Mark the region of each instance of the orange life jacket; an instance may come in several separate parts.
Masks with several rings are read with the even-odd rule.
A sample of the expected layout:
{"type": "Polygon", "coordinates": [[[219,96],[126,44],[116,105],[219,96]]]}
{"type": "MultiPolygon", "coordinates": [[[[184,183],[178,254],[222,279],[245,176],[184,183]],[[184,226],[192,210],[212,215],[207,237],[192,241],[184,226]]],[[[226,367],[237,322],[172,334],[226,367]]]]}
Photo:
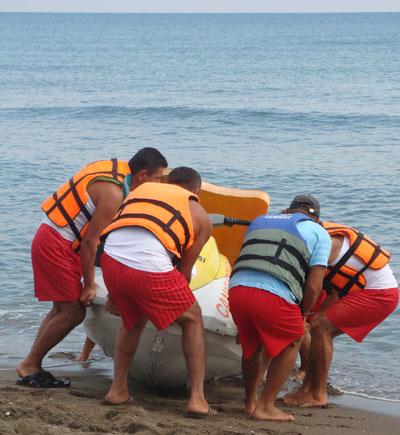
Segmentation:
{"type": "Polygon", "coordinates": [[[87,230],[91,216],[85,205],[88,200],[87,187],[90,182],[96,178],[103,177],[113,179],[121,183],[126,176],[131,172],[127,162],[114,159],[109,160],[97,161],[89,164],[78,172],[66,183],[42,203],[41,207],[51,221],[57,226],[62,227],[69,225],[74,234],[76,239],[72,244],[73,249],[77,251],[83,236],[87,230]],[[87,222],[80,232],[73,221],[81,211],[85,215],[87,222]]]}
{"type": "Polygon", "coordinates": [[[137,226],[145,228],[152,232],[160,241],[168,251],[172,252],[176,257],[181,258],[183,252],[193,244],[194,238],[192,219],[189,206],[189,200],[193,199],[198,201],[198,197],[184,188],[175,185],[162,183],[146,182],[135,189],[127,196],[118,213],[111,223],[103,232],[103,236],[107,236],[110,232],[123,227],[137,226]]]}
{"type": "Polygon", "coordinates": [[[343,225],[331,222],[323,222],[323,226],[331,236],[342,236],[348,238],[350,247],[334,266],[327,266],[327,269],[324,280],[324,288],[329,294],[333,291],[338,293],[341,298],[350,292],[360,291],[364,289],[366,284],[366,280],[363,274],[367,269],[379,270],[389,263],[390,257],[390,253],[380,247],[377,243],[366,236],[356,229],[343,225]],[[345,264],[353,255],[363,263],[364,267],[357,271],[345,264]]]}

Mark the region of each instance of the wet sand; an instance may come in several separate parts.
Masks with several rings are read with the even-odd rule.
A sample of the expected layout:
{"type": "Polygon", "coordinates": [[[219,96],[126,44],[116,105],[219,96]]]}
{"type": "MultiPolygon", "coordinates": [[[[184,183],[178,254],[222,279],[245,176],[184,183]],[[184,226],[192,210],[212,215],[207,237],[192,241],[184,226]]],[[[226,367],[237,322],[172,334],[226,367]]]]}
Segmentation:
{"type": "Polygon", "coordinates": [[[156,391],[131,383],[131,389],[135,394],[136,404],[113,407],[102,405],[103,397],[110,383],[109,373],[91,368],[66,373],[54,368],[53,373],[58,376],[67,375],[72,378],[72,386],[68,389],[53,389],[45,390],[26,388],[15,385],[16,375],[13,370],[0,371],[0,434],[81,434],[98,433],[121,434],[196,434],[292,434],[353,434],[368,433],[372,434],[399,433],[400,418],[386,416],[330,404],[326,409],[303,409],[286,407],[279,402],[279,406],[295,415],[296,421],[292,423],[259,422],[244,416],[241,412],[242,407],[243,391],[239,380],[221,381],[215,382],[207,386],[207,393],[210,403],[220,411],[219,416],[200,419],[189,418],[184,415],[186,391],[156,391]]]}

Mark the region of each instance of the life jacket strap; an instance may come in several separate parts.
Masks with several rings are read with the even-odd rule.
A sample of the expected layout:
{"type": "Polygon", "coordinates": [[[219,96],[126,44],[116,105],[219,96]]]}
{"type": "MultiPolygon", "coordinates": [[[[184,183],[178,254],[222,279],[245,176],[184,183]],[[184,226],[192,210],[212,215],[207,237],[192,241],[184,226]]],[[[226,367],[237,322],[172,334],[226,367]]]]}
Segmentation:
{"type": "MultiPolygon", "coordinates": [[[[151,221],[156,224],[160,226],[171,238],[174,241],[177,251],[182,255],[184,249],[177,235],[161,220],[155,216],[143,213],[129,213],[119,216],[112,221],[113,222],[131,218],[144,219],[151,221]]],[[[131,225],[134,226],[136,225],[131,225]]]]}
{"type": "MultiPolygon", "coordinates": [[[[124,174],[118,172],[118,159],[111,159],[113,162],[113,167],[111,171],[102,171],[90,172],[84,175],[80,178],[74,182],[72,177],[72,182],[75,187],[76,188],[86,177],[99,174],[104,175],[111,175],[114,179],[118,181],[118,178],[124,178],[124,174]]],[[[72,190],[68,189],[59,197],[58,197],[54,204],[45,212],[49,215],[66,197],[72,190]]]]}
{"type": "Polygon", "coordinates": [[[111,174],[112,172],[112,177],[114,180],[118,180],[118,160],[115,158],[111,158],[110,160],[112,164],[112,169],[111,174]]]}
{"type": "MultiPolygon", "coordinates": [[[[308,272],[309,267],[307,262],[303,255],[293,246],[287,244],[287,239],[283,239],[279,242],[265,239],[259,239],[253,238],[255,239],[250,239],[244,243],[243,242],[242,248],[250,245],[259,244],[264,244],[277,245],[278,248],[273,258],[277,259],[273,261],[279,261],[278,260],[281,254],[284,249],[288,251],[292,255],[296,258],[305,274],[308,272]]],[[[273,262],[273,264],[278,264],[275,262],[273,262]]]]}
{"type": "MultiPolygon", "coordinates": [[[[74,234],[76,239],[80,242],[82,239],[81,235],[73,220],[69,215],[62,204],[61,202],[58,207],[61,213],[67,222],[74,234]]],[[[57,196],[55,192],[53,195],[53,199],[57,201],[57,196]]]]}
{"type": "MultiPolygon", "coordinates": [[[[242,261],[251,260],[260,260],[268,262],[278,266],[284,269],[290,273],[297,281],[301,288],[303,288],[305,281],[303,277],[299,273],[296,268],[280,259],[275,256],[265,256],[253,254],[245,254],[238,257],[237,262],[238,263],[242,261]]],[[[244,269],[248,269],[244,266],[240,266],[235,269],[234,273],[239,272],[237,271],[244,269]]]]}
{"type": "Polygon", "coordinates": [[[73,181],[72,177],[69,181],[69,183],[70,189],[74,197],[74,198],[78,205],[80,209],[83,213],[88,221],[92,220],[91,219],[91,215],[89,211],[87,209],[85,205],[82,201],[77,191],[76,186],[73,182],[73,181]]]}
{"type": "Polygon", "coordinates": [[[360,245],[363,239],[363,235],[359,232],[356,239],[354,242],[345,253],[342,257],[334,266],[330,267],[329,266],[330,271],[327,275],[326,278],[327,280],[331,280],[337,272],[338,273],[339,273],[341,266],[342,268],[351,257],[352,257],[356,250],[360,245]]]}
{"type": "MultiPolygon", "coordinates": [[[[333,290],[338,293],[340,297],[345,297],[354,285],[358,286],[361,291],[364,287],[363,283],[358,279],[373,263],[378,256],[382,254],[389,258],[389,256],[377,245],[373,243],[365,237],[363,233],[355,230],[357,234],[357,236],[354,242],[339,261],[333,266],[328,266],[329,272],[324,279],[324,288],[329,294],[333,290]],[[341,269],[354,254],[362,242],[366,242],[374,247],[374,251],[367,263],[357,272],[353,275],[349,275],[344,272],[341,269]],[[342,289],[332,283],[332,281],[337,274],[341,275],[348,279],[347,283],[342,289]]],[[[340,229],[343,227],[335,227],[330,229],[340,229]]]]}
{"type": "MultiPolygon", "coordinates": [[[[325,276],[324,281],[324,287],[328,294],[334,291],[341,297],[345,296],[353,285],[357,285],[362,289],[363,287],[361,283],[359,282],[358,277],[352,276],[345,273],[341,269],[352,256],[360,245],[364,238],[362,233],[358,232],[357,237],[353,244],[349,248],[338,262],[333,266],[328,266],[329,273],[325,276]],[[338,274],[343,276],[349,280],[345,287],[347,290],[339,287],[332,283],[333,277],[338,274]]],[[[337,229],[341,229],[343,227],[337,227],[337,229]]]]}
{"type": "Polygon", "coordinates": [[[273,258],[272,263],[274,264],[278,264],[280,256],[282,252],[285,248],[286,247],[287,239],[283,238],[278,244],[278,248],[273,258]]]}
{"type": "MultiPolygon", "coordinates": [[[[333,292],[338,293],[341,298],[341,294],[343,290],[344,289],[333,282],[332,281],[332,280],[327,278],[327,277],[328,276],[324,277],[323,286],[324,290],[329,294],[333,292]]],[[[351,275],[340,269],[335,274],[335,276],[338,275],[342,276],[351,282],[352,285],[358,286],[362,291],[365,285],[360,281],[360,275],[356,277],[354,276],[356,275],[351,275]]],[[[333,266],[328,266],[327,268],[328,270],[332,270],[333,266]]]]}
{"type": "Polygon", "coordinates": [[[359,278],[371,265],[380,254],[380,250],[375,250],[375,251],[371,257],[367,264],[356,273],[349,281],[345,286],[340,293],[341,297],[347,295],[353,285],[358,283],[359,279],[359,278]]]}
{"type": "MultiPolygon", "coordinates": [[[[128,205],[136,203],[147,203],[158,206],[165,209],[172,214],[171,218],[167,223],[163,223],[161,220],[157,219],[157,221],[161,222],[160,226],[162,227],[164,231],[171,235],[170,233],[172,233],[177,237],[170,228],[175,221],[178,221],[181,225],[184,231],[184,241],[183,245],[179,244],[182,247],[177,251],[182,253],[185,249],[188,244],[190,240],[190,232],[189,227],[186,221],[183,217],[180,211],[176,209],[169,204],[163,201],[154,199],[146,198],[132,198],[121,205],[120,209],[116,218],[111,222],[114,222],[120,219],[128,216],[129,214],[121,216],[123,211],[128,205]]],[[[144,214],[142,215],[145,219],[151,215],[144,214]]],[[[149,219],[154,222],[154,219],[149,219]]]]}
{"type": "Polygon", "coordinates": [[[171,218],[165,225],[166,228],[168,228],[172,226],[174,222],[178,220],[180,223],[180,219],[178,218],[182,218],[183,219],[181,214],[180,211],[177,210],[176,212],[171,218]]]}

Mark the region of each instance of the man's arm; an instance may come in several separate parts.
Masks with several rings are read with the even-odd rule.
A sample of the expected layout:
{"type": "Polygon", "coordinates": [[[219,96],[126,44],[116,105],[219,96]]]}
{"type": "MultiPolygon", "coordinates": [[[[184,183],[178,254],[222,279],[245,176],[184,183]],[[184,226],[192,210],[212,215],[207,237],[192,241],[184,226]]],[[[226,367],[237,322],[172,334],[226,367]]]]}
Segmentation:
{"type": "Polygon", "coordinates": [[[190,200],[190,207],[194,230],[194,243],[188,250],[183,253],[180,264],[178,268],[183,274],[188,282],[190,283],[193,266],[197,259],[203,247],[211,235],[212,227],[211,221],[202,206],[196,202],[190,200]]]}
{"type": "Polygon", "coordinates": [[[312,250],[311,257],[309,261],[310,266],[308,271],[304,288],[304,294],[301,308],[304,316],[308,315],[310,311],[314,306],[323,288],[323,281],[326,268],[331,250],[331,239],[328,233],[320,226],[313,223],[313,227],[317,237],[317,242],[312,250]]]}
{"type": "Polygon", "coordinates": [[[111,221],[116,214],[122,202],[123,198],[121,188],[113,183],[105,182],[97,182],[88,187],[88,192],[92,200],[97,207],[88,226],[88,229],[81,242],[80,250],[82,273],[83,273],[84,287],[81,295],[80,300],[84,305],[90,305],[96,294],[94,279],[94,266],[96,253],[99,242],[99,238],[101,233],[104,229],[111,221]]]}
{"type": "Polygon", "coordinates": [[[323,284],[323,280],[326,268],[325,266],[320,265],[310,266],[308,273],[304,289],[304,295],[301,307],[304,316],[307,316],[315,304],[322,290],[323,284]]]}

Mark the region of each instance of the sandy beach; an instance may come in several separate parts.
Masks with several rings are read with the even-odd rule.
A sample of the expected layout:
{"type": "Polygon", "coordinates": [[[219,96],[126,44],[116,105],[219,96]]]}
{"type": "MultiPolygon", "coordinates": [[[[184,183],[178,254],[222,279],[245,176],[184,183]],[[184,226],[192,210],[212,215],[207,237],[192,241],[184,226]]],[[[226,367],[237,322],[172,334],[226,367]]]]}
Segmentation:
{"type": "Polygon", "coordinates": [[[65,373],[56,369],[52,371],[58,376],[69,375],[72,380],[72,386],[68,389],[56,389],[44,390],[19,387],[15,384],[16,376],[14,370],[0,371],[0,434],[78,434],[99,433],[122,434],[130,433],[143,434],[215,434],[334,434],[351,434],[368,433],[373,434],[398,433],[400,418],[391,417],[330,404],[326,409],[300,409],[284,407],[295,415],[296,421],[292,423],[280,423],[256,421],[241,414],[243,391],[239,380],[215,382],[207,386],[207,393],[210,403],[219,410],[219,415],[213,418],[193,419],[185,416],[184,411],[186,396],[186,391],[160,391],[150,390],[145,387],[131,384],[131,388],[135,395],[135,404],[112,407],[102,404],[103,397],[110,382],[109,374],[91,368],[65,373]]]}

